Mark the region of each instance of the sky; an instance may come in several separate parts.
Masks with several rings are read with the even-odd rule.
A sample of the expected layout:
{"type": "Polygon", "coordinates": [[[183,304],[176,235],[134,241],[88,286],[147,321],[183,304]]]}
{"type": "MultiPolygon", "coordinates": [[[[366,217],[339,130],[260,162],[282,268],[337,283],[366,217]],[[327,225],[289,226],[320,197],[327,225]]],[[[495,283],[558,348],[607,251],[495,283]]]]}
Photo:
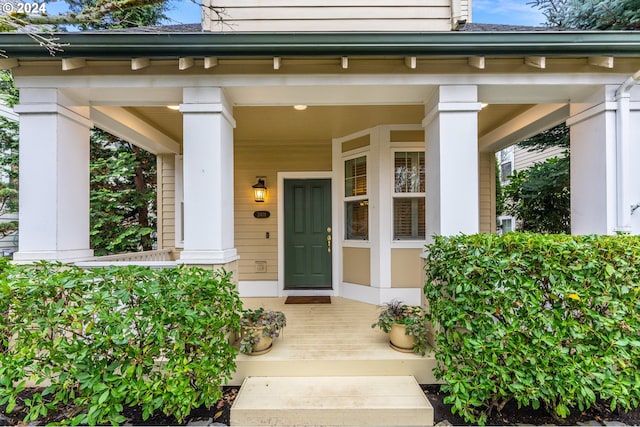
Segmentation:
{"type": "MultiPolygon", "coordinates": [[[[528,4],[532,0],[472,0],[472,21],[475,23],[524,25],[537,26],[542,24],[545,20],[541,12],[528,4]]],[[[168,24],[191,23],[200,23],[200,8],[197,3],[197,0],[172,0],[169,15],[171,22],[168,24]]],[[[66,3],[62,1],[47,2],[48,9],[48,13],[58,13],[66,3]]]]}

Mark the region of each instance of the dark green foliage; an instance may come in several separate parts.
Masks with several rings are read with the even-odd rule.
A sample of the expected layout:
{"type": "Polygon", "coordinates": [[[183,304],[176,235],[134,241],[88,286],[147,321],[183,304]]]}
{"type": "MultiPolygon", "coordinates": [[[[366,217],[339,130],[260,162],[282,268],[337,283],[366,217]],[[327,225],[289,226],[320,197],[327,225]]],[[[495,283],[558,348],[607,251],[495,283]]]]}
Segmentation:
{"type": "MultiPolygon", "coordinates": [[[[78,26],[83,30],[91,30],[116,29],[159,25],[168,20],[166,13],[169,9],[168,5],[168,1],[143,2],[137,1],[122,2],[121,7],[114,7],[110,13],[98,19],[84,22],[78,26]]],[[[69,5],[72,12],[79,13],[98,8],[104,5],[104,0],[65,0],[69,5]]]]}
{"type": "Polygon", "coordinates": [[[240,330],[241,302],[228,273],[194,268],[177,268],[158,270],[137,266],[89,270],[58,264],[43,264],[28,266],[10,266],[0,277],[0,312],[5,314],[0,320],[0,330],[9,330],[13,335],[11,344],[3,335],[0,356],[0,405],[7,404],[7,412],[11,412],[27,378],[52,382],[24,403],[30,412],[25,422],[43,417],[59,406],[71,405],[79,409],[64,424],[119,424],[125,421],[122,412],[126,406],[141,405],[145,420],[157,409],[182,421],[195,407],[213,405],[221,396],[221,386],[234,371],[236,351],[229,339],[240,330]]]}
{"type": "Polygon", "coordinates": [[[530,4],[542,10],[547,20],[548,25],[558,27],[576,29],[603,30],[640,30],[640,0],[534,0],[530,4]]]}
{"type": "Polygon", "coordinates": [[[440,363],[435,372],[438,379],[446,381],[445,389],[452,394],[446,400],[453,405],[453,410],[472,422],[484,423],[488,413],[502,408],[507,401],[514,400],[521,406],[544,407],[557,418],[566,417],[570,411],[583,411],[599,399],[610,402],[611,408],[631,409],[640,405],[640,236],[580,236],[509,233],[503,236],[481,235],[435,238],[435,243],[427,247],[425,295],[430,305],[430,320],[442,328],[437,332],[435,356],[440,363]]]}
{"type": "Polygon", "coordinates": [[[96,255],[104,255],[110,253],[132,252],[152,249],[152,234],[156,226],[155,208],[156,202],[156,156],[99,129],[94,129],[91,138],[91,190],[90,194],[91,210],[91,243],[96,255]]]}
{"type": "Polygon", "coordinates": [[[544,162],[538,163],[523,171],[514,173],[510,178],[509,184],[503,188],[505,199],[505,212],[518,218],[521,230],[543,233],[570,233],[570,158],[566,156],[561,158],[553,157],[544,162]]]}
{"type": "Polygon", "coordinates": [[[529,151],[543,151],[548,148],[559,147],[565,148],[568,150],[570,146],[570,141],[569,128],[563,123],[522,141],[517,144],[519,147],[527,149],[529,151]]]}
{"type": "MultiPolygon", "coordinates": [[[[19,127],[17,122],[0,117],[0,174],[4,176],[7,182],[0,182],[0,215],[8,213],[14,213],[18,211],[18,151],[19,127]]],[[[9,71],[3,69],[0,73],[0,105],[11,107],[18,102],[18,93],[13,84],[13,78],[9,71]]],[[[18,225],[17,221],[0,222],[0,237],[4,237],[17,231],[18,225]]]]}
{"type": "Polygon", "coordinates": [[[503,189],[502,184],[500,178],[500,167],[499,163],[496,158],[495,165],[495,179],[496,199],[496,203],[495,207],[496,211],[496,217],[502,215],[505,210],[505,198],[503,189]]]}

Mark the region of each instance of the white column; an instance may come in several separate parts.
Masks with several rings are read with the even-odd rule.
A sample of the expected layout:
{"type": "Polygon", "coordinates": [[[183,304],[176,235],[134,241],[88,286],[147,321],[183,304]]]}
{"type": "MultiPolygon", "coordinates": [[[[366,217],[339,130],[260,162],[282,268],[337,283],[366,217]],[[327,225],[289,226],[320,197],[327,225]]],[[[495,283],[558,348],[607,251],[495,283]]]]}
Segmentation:
{"type": "Polygon", "coordinates": [[[566,123],[570,127],[571,149],[571,226],[573,234],[614,234],[618,232],[629,232],[633,234],[640,234],[640,210],[633,208],[640,203],[640,169],[636,166],[640,161],[640,89],[631,87],[621,92],[619,86],[602,86],[587,99],[571,104],[571,116],[566,123]]]}
{"type": "Polygon", "coordinates": [[[428,241],[435,235],[475,234],[479,232],[479,186],[478,163],[478,134],[477,115],[482,106],[477,100],[477,87],[472,85],[440,86],[433,98],[426,105],[426,117],[423,122],[426,141],[426,205],[427,217],[426,232],[428,241]]]}
{"type": "Polygon", "coordinates": [[[21,88],[20,103],[14,110],[19,113],[20,132],[19,195],[19,251],[14,254],[14,261],[27,262],[40,260],[71,261],[88,258],[93,255],[89,242],[89,135],[92,124],[88,119],[88,107],[73,107],[57,89],[41,89],[21,88]]]}
{"type": "Polygon", "coordinates": [[[589,99],[571,104],[570,109],[571,116],[566,122],[570,129],[570,144],[571,162],[570,171],[571,193],[571,226],[572,234],[613,234],[617,231],[616,186],[617,177],[616,158],[616,116],[617,104],[614,100],[615,87],[602,87],[589,99]]]}
{"type": "Polygon", "coordinates": [[[184,249],[180,255],[181,262],[192,264],[224,264],[238,259],[234,243],[234,178],[233,129],[235,125],[231,109],[226,100],[221,88],[183,88],[183,103],[180,107],[183,117],[183,174],[184,196],[184,249]]]}

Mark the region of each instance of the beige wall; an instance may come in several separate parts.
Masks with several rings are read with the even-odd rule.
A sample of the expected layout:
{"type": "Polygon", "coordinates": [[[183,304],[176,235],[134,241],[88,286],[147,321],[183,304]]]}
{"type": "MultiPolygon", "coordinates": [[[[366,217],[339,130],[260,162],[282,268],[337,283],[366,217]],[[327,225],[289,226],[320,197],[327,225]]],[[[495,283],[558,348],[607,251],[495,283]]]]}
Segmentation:
{"type": "Polygon", "coordinates": [[[278,277],[278,239],[282,237],[278,229],[277,194],[277,172],[324,171],[331,171],[331,140],[325,141],[300,141],[296,142],[264,141],[235,141],[235,246],[240,257],[238,271],[240,281],[275,281],[278,277]],[[254,202],[252,185],[257,182],[257,176],[264,176],[267,190],[265,203],[254,202]],[[265,219],[255,219],[253,213],[258,210],[270,211],[270,217],[265,219]],[[256,272],[256,262],[266,262],[266,272],[256,272]],[[268,232],[270,238],[265,238],[268,232]]]}
{"type": "Polygon", "coordinates": [[[161,154],[157,156],[157,190],[158,222],[157,226],[158,238],[158,249],[175,249],[175,154],[161,154]]]}
{"type": "Polygon", "coordinates": [[[344,282],[362,285],[370,286],[371,282],[370,273],[370,248],[363,248],[343,247],[343,276],[342,281],[344,282]]]}
{"type": "Polygon", "coordinates": [[[423,259],[421,258],[422,250],[413,248],[409,249],[391,249],[391,288],[421,288],[423,285],[423,259]]]}
{"type": "Polygon", "coordinates": [[[232,31],[274,31],[278,32],[289,31],[450,31],[457,20],[471,20],[469,0],[203,0],[204,7],[211,5],[224,11],[221,22],[219,16],[206,9],[202,26],[205,31],[227,32],[232,31]]]}
{"type": "Polygon", "coordinates": [[[495,157],[494,153],[479,153],[479,233],[496,233],[496,206],[495,169],[495,157]]]}

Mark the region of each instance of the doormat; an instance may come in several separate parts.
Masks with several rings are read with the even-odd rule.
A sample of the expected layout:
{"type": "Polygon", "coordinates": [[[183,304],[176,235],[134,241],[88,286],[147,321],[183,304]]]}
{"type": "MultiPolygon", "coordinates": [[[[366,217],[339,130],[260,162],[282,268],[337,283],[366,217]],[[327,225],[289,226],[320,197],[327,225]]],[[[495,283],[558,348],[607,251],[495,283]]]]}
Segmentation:
{"type": "Polygon", "coordinates": [[[331,300],[330,296],[288,296],[285,301],[285,304],[330,304],[331,300]]]}

